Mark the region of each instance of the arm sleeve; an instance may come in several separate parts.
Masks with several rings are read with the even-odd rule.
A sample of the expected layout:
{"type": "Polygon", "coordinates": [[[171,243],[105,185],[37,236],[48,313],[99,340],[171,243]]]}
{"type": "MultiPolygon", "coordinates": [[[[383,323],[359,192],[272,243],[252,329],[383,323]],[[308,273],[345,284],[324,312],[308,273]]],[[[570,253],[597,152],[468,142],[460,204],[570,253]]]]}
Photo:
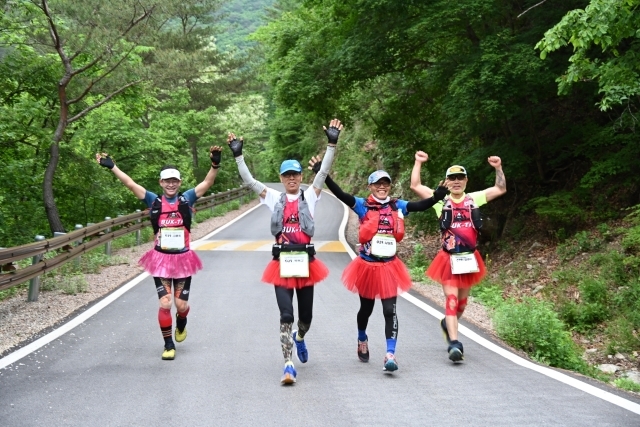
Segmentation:
{"type": "Polygon", "coordinates": [[[432,197],[425,199],[423,199],[417,202],[408,202],[405,209],[409,212],[415,212],[424,211],[434,206],[438,202],[432,197]]]}
{"type": "Polygon", "coordinates": [[[244,156],[239,156],[235,158],[237,165],[239,173],[242,179],[244,184],[248,185],[251,190],[260,195],[266,188],[264,184],[256,180],[251,174],[244,160],[244,156]]]}
{"type": "Polygon", "coordinates": [[[349,207],[352,208],[355,206],[356,200],[354,196],[346,193],[327,175],[325,182],[330,191],[341,201],[349,207]]]}
{"type": "Polygon", "coordinates": [[[321,165],[320,171],[316,175],[313,182],[313,187],[321,190],[324,184],[327,177],[333,161],[336,147],[334,146],[328,146],[323,158],[321,165]]]}

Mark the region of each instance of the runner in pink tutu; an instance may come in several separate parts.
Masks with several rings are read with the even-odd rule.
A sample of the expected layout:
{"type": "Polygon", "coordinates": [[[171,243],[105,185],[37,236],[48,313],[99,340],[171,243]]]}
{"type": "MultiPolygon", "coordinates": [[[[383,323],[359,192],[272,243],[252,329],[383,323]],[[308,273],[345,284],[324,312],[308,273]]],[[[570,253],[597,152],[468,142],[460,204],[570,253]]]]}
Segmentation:
{"type": "MultiPolygon", "coordinates": [[[[496,171],[495,185],[482,191],[466,194],[465,191],[468,181],[466,169],[458,164],[447,168],[445,183],[451,195],[433,207],[439,220],[442,234],[442,248],[427,270],[426,275],[442,285],[445,298],[445,317],[440,323],[443,334],[448,344],[449,359],[456,363],[464,359],[463,345],[458,339],[458,320],[465,310],[471,287],[479,283],[487,272],[482,258],[476,248],[478,231],[483,225],[478,208],[506,193],[506,181],[499,156],[490,156],[487,161],[496,171]]],[[[434,191],[421,184],[420,173],[422,164],[428,160],[428,155],[421,150],[415,153],[415,162],[411,177],[411,189],[421,197],[429,197],[434,191]]]]}
{"type": "Polygon", "coordinates": [[[196,253],[190,249],[190,230],[193,205],[198,198],[204,195],[213,184],[217,175],[221,159],[221,147],[215,146],[210,148],[211,167],[205,179],[194,188],[180,194],[181,177],[180,172],[173,166],[168,165],[161,168],[159,183],[163,191],[162,197],[147,190],[118,168],[111,157],[104,153],[96,155],[96,161],[102,166],[111,170],[118,179],[139,199],[143,201],[150,209],[151,222],[155,236],[155,247],[144,254],[139,263],[147,272],[153,276],[160,303],[158,319],[165,344],[162,355],[162,360],[173,360],[175,356],[175,344],[172,338],[172,323],[171,306],[174,302],[177,310],[176,317],[175,340],[182,343],[187,337],[186,323],[190,307],[188,303],[192,275],[202,268],[202,264],[196,253]]]}
{"type": "Polygon", "coordinates": [[[301,363],[307,363],[308,353],[304,339],[311,325],[314,290],[314,285],[326,278],[329,272],[324,263],[315,257],[315,250],[311,242],[314,232],[314,215],[316,203],[320,200],[323,185],[334,158],[338,138],[343,126],[338,119],[333,119],[328,129],[323,127],[328,139],[328,145],[323,160],[323,166],[317,173],[312,185],[305,191],[300,190],[302,179],[302,165],[296,160],[285,160],[280,167],[280,180],[285,189],[284,193],[268,187],[253,178],[242,156],[243,138],[237,139],[233,133],[229,134],[228,143],[233,153],[243,182],[260,196],[260,202],[268,206],[272,213],[271,222],[271,232],[274,236],[273,258],[267,266],[262,276],[262,282],[274,285],[277,302],[280,312],[280,341],[285,363],[281,384],[294,384],[297,374],[292,359],[292,349],[295,341],[297,356],[301,363]],[[298,330],[292,331],[294,317],[293,300],[294,290],[298,301],[298,330]]]}
{"type": "MultiPolygon", "coordinates": [[[[368,338],[366,330],[376,299],[381,300],[385,322],[385,332],[387,349],[383,364],[383,371],[392,372],[398,370],[398,364],[395,356],[398,333],[398,322],[396,310],[397,295],[408,290],[413,282],[405,265],[396,255],[396,244],[401,241],[404,235],[404,217],[411,212],[425,211],[444,198],[447,192],[446,187],[439,187],[434,194],[418,202],[411,202],[390,197],[391,177],[386,171],[379,170],[372,173],[368,179],[368,188],[371,193],[366,199],[347,194],[328,176],[325,183],[336,197],[352,209],[358,216],[360,223],[359,231],[360,253],[347,267],[342,274],[342,280],[346,288],[360,296],[360,309],[357,315],[358,337],[357,353],[361,362],[369,362],[368,338]]],[[[309,162],[315,171],[318,167],[317,158],[309,162]]]]}

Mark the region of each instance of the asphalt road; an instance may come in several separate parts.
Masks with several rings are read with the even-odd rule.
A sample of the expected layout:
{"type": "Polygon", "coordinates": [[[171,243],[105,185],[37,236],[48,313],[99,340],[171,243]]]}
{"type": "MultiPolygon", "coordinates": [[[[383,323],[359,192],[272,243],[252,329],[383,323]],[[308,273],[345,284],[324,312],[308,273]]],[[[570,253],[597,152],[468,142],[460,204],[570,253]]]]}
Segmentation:
{"type": "MultiPolygon", "coordinates": [[[[296,363],[298,382],[292,386],[279,385],[283,362],[279,341],[279,315],[272,286],[260,283],[260,276],[271,255],[260,245],[245,245],[230,251],[221,246],[198,252],[206,268],[193,278],[187,341],[178,344],[175,361],[160,360],[163,343],[157,323],[157,297],[152,279],[147,277],[109,305],[73,329],[38,350],[0,370],[0,426],[229,426],[372,426],[377,425],[470,426],[640,426],[638,414],[514,363],[463,336],[465,362],[454,365],[448,359],[436,318],[404,299],[398,299],[399,337],[397,356],[400,369],[394,374],[382,373],[382,363],[385,351],[384,327],[381,305],[377,304],[368,329],[371,357],[369,364],[359,362],[356,352],[358,297],[345,290],[338,278],[351,259],[346,252],[319,252],[332,273],[327,280],[316,287],[313,325],[306,339],[310,357],[307,364],[296,363]]],[[[213,236],[207,242],[211,248],[218,241],[270,241],[268,208],[262,206],[213,236]]],[[[339,201],[324,194],[316,213],[316,241],[337,241],[343,210],[339,201]]]]}

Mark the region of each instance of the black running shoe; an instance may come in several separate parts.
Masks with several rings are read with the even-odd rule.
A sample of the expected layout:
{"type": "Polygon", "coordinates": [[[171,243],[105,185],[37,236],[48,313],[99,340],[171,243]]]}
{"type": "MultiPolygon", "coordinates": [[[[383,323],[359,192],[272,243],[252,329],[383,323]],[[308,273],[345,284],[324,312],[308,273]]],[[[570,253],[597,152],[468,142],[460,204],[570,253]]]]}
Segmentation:
{"type": "Polygon", "coordinates": [[[463,360],[464,356],[463,345],[458,340],[454,340],[450,342],[448,349],[449,359],[454,362],[459,362],[463,360]]]}
{"type": "Polygon", "coordinates": [[[446,318],[443,318],[440,323],[440,324],[442,331],[443,336],[447,344],[451,344],[450,336],[449,336],[446,323],[446,318]]]}

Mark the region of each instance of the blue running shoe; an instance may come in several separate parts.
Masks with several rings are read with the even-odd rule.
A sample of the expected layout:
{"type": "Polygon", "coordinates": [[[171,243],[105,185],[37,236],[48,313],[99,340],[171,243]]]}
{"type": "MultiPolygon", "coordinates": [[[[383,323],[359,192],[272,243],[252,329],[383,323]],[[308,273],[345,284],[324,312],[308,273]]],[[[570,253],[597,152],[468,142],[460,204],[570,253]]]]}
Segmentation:
{"type": "Polygon", "coordinates": [[[306,363],[308,360],[308,353],[304,339],[301,341],[296,340],[297,334],[297,330],[292,333],[293,340],[296,346],[296,353],[298,358],[301,363],[306,363]]]}
{"type": "Polygon", "coordinates": [[[463,360],[464,356],[463,345],[457,340],[452,340],[448,348],[449,359],[453,362],[459,362],[463,360]]]}
{"type": "Polygon", "coordinates": [[[296,377],[297,373],[292,362],[287,362],[284,367],[282,379],[281,377],[281,384],[285,385],[289,385],[295,383],[296,381],[296,377]]]}
{"type": "Polygon", "coordinates": [[[388,372],[392,372],[398,370],[398,365],[394,354],[390,353],[386,353],[388,354],[385,357],[383,367],[383,371],[388,372]]]}

